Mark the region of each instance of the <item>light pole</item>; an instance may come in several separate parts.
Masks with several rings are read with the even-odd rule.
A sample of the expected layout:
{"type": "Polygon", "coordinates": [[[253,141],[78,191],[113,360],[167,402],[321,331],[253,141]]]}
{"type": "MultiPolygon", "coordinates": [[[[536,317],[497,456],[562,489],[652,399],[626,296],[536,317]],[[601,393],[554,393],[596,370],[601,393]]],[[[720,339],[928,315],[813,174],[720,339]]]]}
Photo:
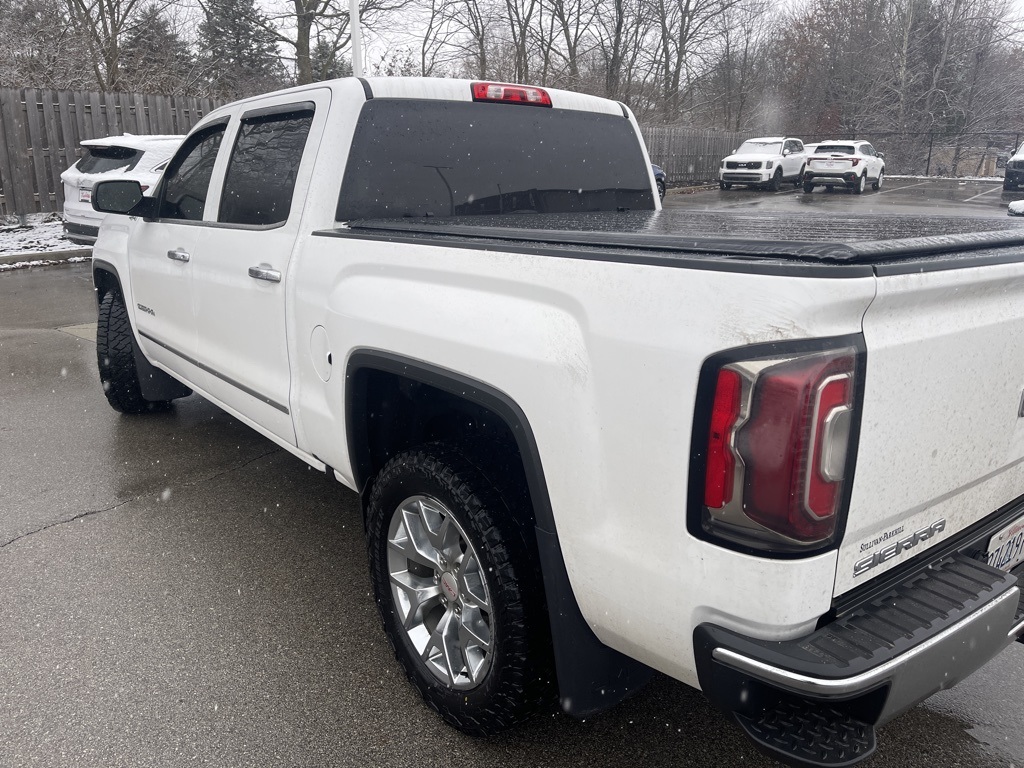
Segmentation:
{"type": "Polygon", "coordinates": [[[362,44],[361,39],[361,29],[359,17],[359,9],[358,0],[349,0],[352,49],[352,71],[354,76],[358,77],[362,77],[363,73],[361,53],[362,44]]]}

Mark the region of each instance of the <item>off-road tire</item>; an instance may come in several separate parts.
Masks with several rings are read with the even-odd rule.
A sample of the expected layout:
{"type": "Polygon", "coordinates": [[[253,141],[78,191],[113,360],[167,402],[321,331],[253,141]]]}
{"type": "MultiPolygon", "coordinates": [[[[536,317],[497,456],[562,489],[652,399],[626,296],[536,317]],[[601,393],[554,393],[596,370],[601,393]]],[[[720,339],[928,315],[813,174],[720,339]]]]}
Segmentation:
{"type": "Polygon", "coordinates": [[[853,187],[854,194],[860,195],[864,193],[867,185],[867,177],[866,172],[859,176],[853,187]]]}
{"type": "Polygon", "coordinates": [[[490,481],[475,453],[433,443],[394,456],[375,478],[367,506],[367,539],[371,579],[384,631],[405,674],[427,704],[449,724],[469,735],[484,736],[504,732],[544,709],[556,700],[549,625],[531,525],[519,509],[521,493],[498,491],[504,483],[490,481]],[[484,678],[471,688],[456,688],[439,680],[420,657],[403,627],[392,591],[389,558],[389,532],[393,517],[411,497],[424,497],[441,502],[462,530],[480,562],[490,598],[491,656],[484,678]]]}
{"type": "Polygon", "coordinates": [[[135,362],[133,333],[127,311],[120,293],[115,289],[107,292],[100,304],[98,315],[97,334],[97,361],[100,378],[107,401],[118,412],[133,414],[165,410],[170,407],[170,401],[147,401],[143,396],[135,362]]]}
{"type": "Polygon", "coordinates": [[[876,180],[872,184],[872,190],[876,191],[880,190],[883,184],[884,180],[884,169],[880,169],[879,174],[876,180]]]}

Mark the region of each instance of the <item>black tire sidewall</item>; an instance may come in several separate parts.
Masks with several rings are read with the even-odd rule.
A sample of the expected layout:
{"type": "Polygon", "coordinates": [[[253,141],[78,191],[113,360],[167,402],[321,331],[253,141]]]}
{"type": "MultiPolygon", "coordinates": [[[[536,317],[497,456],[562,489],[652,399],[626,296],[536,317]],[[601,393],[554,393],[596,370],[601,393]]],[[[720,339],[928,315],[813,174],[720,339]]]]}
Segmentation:
{"type": "Polygon", "coordinates": [[[110,290],[103,298],[99,306],[97,329],[97,365],[106,398],[114,409],[124,413],[140,413],[151,410],[166,408],[168,404],[164,402],[152,403],[144,399],[139,381],[134,355],[134,337],[124,300],[118,290],[110,290]]]}

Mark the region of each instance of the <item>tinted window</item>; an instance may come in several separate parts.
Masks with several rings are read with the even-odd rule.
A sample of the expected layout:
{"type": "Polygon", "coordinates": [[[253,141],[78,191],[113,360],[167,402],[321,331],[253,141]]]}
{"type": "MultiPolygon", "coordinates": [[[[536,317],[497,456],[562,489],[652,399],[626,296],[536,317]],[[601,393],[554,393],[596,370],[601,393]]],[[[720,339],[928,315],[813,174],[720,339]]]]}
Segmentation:
{"type": "Polygon", "coordinates": [[[242,121],[227,171],[218,220],[222,222],[249,225],[269,225],[282,223],[287,220],[299,166],[312,119],[312,112],[306,111],[242,121]]]}
{"type": "Polygon", "coordinates": [[[83,173],[104,173],[115,170],[132,170],[142,157],[142,151],[119,146],[105,147],[95,146],[83,148],[83,154],[77,163],[77,169],[83,173]]]}
{"type": "Polygon", "coordinates": [[[216,156],[225,130],[225,125],[221,124],[190,137],[170,162],[164,175],[164,182],[161,197],[159,217],[164,218],[194,220],[202,219],[216,156]]]}
{"type": "Polygon", "coordinates": [[[462,102],[374,99],[363,105],[346,168],[337,213],[338,220],[369,218],[502,214],[518,212],[550,213],[654,208],[654,198],[640,144],[628,120],[621,116],[518,105],[462,102]]]}
{"type": "Polygon", "coordinates": [[[855,154],[855,148],[851,145],[828,145],[822,144],[817,146],[816,154],[855,154]]]}

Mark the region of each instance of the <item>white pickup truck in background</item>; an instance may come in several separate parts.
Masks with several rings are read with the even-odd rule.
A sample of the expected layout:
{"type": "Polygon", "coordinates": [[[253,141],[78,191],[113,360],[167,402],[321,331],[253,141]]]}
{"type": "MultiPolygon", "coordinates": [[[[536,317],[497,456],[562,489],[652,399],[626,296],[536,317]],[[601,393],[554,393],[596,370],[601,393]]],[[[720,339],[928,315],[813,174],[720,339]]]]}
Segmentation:
{"type": "Polygon", "coordinates": [[[472,735],[498,732],[559,701],[566,712],[583,716],[614,705],[657,670],[700,689],[769,754],[798,765],[849,765],[873,753],[876,727],[972,672],[1024,633],[1020,579],[1024,550],[1024,231],[1015,219],[791,217],[786,221],[661,210],[647,154],[630,110],[615,102],[556,90],[454,80],[349,78],[228,104],[202,119],[174,156],[152,198],[128,180],[97,183],[92,204],[107,216],[93,254],[99,308],[98,363],[107,398],[120,411],[145,414],[195,390],[299,458],[362,494],[371,576],[385,631],[410,681],[445,720],[472,735]]]}

